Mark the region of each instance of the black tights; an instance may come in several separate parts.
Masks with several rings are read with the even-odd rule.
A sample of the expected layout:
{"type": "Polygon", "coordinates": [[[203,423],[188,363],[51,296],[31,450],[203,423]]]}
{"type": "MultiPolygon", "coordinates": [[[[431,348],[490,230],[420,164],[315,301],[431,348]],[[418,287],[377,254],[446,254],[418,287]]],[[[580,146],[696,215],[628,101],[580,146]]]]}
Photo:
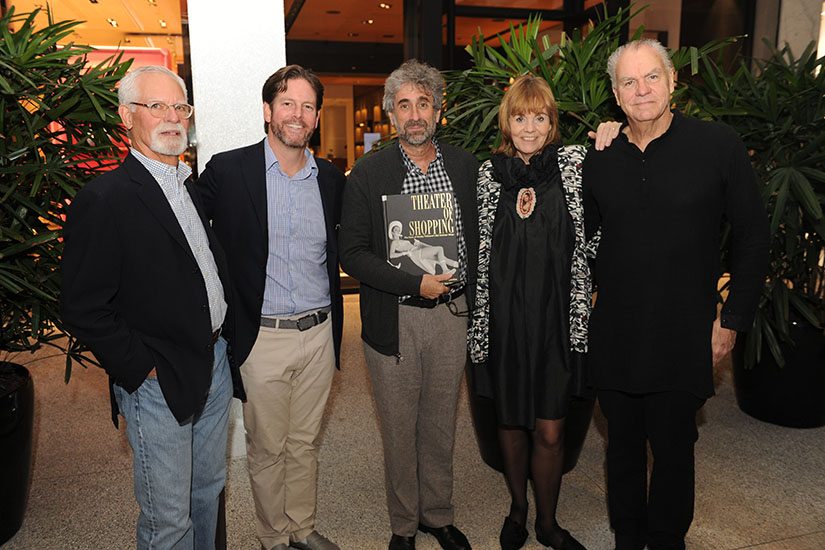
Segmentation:
{"type": "Polygon", "coordinates": [[[531,431],[518,427],[499,426],[498,431],[498,439],[504,462],[504,474],[511,496],[510,519],[521,525],[526,523],[528,506],[527,499],[527,486],[528,476],[532,472],[536,505],[536,528],[555,544],[561,543],[561,530],[556,521],[556,512],[563,469],[564,447],[563,443],[564,431],[564,419],[549,420],[545,419],[536,419],[535,429],[531,431]],[[533,444],[530,452],[530,439],[533,444]]]}

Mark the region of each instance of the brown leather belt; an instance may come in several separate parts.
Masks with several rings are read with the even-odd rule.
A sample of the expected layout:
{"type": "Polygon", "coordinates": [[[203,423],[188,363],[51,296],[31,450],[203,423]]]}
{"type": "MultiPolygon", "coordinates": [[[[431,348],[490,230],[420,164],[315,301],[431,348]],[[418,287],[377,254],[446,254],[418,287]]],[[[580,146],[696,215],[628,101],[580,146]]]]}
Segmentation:
{"type": "Polygon", "coordinates": [[[401,304],[415,307],[431,309],[437,307],[438,305],[448,303],[463,295],[465,291],[465,287],[463,286],[453,290],[434,299],[429,299],[418,296],[411,296],[401,301],[401,304]]]}
{"type": "Polygon", "coordinates": [[[221,328],[220,328],[213,332],[211,339],[211,344],[214,345],[217,341],[221,334],[222,330],[221,328]]]}
{"type": "Polygon", "coordinates": [[[304,331],[323,323],[328,317],[330,312],[330,308],[326,307],[297,319],[286,319],[262,317],[260,322],[261,326],[270,328],[289,329],[296,329],[300,331],[304,331]]]}

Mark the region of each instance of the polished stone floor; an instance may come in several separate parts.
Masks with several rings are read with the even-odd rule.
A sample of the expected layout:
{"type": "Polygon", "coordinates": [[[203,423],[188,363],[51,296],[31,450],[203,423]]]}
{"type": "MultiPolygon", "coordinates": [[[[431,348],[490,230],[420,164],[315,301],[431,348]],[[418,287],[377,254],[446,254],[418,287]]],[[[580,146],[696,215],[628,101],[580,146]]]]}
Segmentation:
{"type": "MultiPolygon", "coordinates": [[[[687,538],[689,549],[825,550],[825,429],[795,430],[762,423],[741,413],[735,405],[727,366],[717,372],[717,395],[699,412],[700,437],[697,449],[697,498],[695,520],[687,538]]],[[[36,402],[34,469],[27,517],[19,533],[3,547],[9,549],[126,549],[134,546],[134,525],[138,513],[132,496],[130,451],[123,432],[114,429],[109,419],[105,378],[98,369],[76,369],[68,386],[63,384],[63,360],[57,357],[28,364],[35,378],[36,402]]],[[[342,372],[335,379],[324,425],[319,484],[318,528],[346,550],[376,550],[385,548],[389,533],[384,501],[381,446],[360,343],[357,296],[347,296],[342,372]]],[[[456,522],[467,534],[476,550],[496,550],[498,529],[509,505],[503,479],[480,461],[464,394],[461,396],[455,455],[455,486],[456,522]]],[[[604,462],[604,419],[597,413],[576,470],[565,476],[558,519],[591,550],[610,550],[612,540],[606,517],[604,462]]],[[[244,458],[230,458],[227,491],[228,548],[256,550],[252,505],[244,458]]],[[[438,549],[433,538],[419,533],[417,547],[421,550],[438,549]]],[[[531,535],[526,549],[542,548],[531,535]]],[[[235,433],[236,446],[242,435],[235,433]]]]}

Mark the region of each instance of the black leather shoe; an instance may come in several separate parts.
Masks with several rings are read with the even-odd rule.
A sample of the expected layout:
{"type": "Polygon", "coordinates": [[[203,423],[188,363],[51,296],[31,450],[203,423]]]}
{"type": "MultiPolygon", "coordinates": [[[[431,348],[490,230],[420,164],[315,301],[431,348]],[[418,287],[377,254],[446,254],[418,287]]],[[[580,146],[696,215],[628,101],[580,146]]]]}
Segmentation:
{"type": "Polygon", "coordinates": [[[528,537],[528,533],[526,528],[514,521],[509,516],[505,518],[499,537],[499,540],[502,550],[517,550],[523,547],[528,537]]]}
{"type": "Polygon", "coordinates": [[[550,542],[550,533],[542,533],[536,524],[536,538],[539,543],[546,547],[552,548],[555,550],[588,550],[566,530],[559,527],[561,541],[559,545],[555,545],[550,542]]]}
{"type": "Polygon", "coordinates": [[[407,537],[393,534],[391,538],[389,543],[388,550],[415,550],[415,536],[407,537]]]}
{"type": "Polygon", "coordinates": [[[471,547],[465,535],[457,528],[453,524],[436,528],[427,526],[419,523],[418,529],[423,532],[434,536],[438,541],[443,550],[471,550],[471,547]]]}

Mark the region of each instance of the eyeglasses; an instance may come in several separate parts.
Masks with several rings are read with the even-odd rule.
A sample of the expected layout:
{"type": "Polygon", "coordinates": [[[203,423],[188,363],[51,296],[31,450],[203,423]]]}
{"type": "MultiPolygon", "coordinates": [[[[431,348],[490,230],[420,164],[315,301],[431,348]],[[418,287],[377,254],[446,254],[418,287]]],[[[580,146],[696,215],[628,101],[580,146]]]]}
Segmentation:
{"type": "Polygon", "coordinates": [[[194,111],[194,106],[184,103],[180,103],[172,105],[160,102],[154,102],[149,104],[137,102],[131,102],[129,104],[141,106],[147,108],[152,116],[156,118],[164,118],[166,115],[169,108],[173,108],[179,117],[183,119],[189,119],[192,115],[194,111]]]}

